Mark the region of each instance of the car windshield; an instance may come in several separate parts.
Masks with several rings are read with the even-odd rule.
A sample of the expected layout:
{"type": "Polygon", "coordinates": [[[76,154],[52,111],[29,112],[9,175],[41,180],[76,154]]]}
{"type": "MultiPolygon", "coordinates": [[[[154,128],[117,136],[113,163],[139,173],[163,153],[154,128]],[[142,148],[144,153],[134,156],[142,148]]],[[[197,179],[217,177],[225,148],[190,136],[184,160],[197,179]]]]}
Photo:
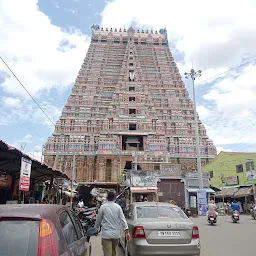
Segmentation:
{"type": "Polygon", "coordinates": [[[37,255],[38,251],[38,241],[39,225],[39,221],[11,221],[0,221],[0,256],[33,256],[37,255]]]}
{"type": "Polygon", "coordinates": [[[187,217],[182,210],[176,207],[162,206],[138,206],[140,207],[136,207],[136,210],[137,218],[180,218],[187,219],[187,217]]]}

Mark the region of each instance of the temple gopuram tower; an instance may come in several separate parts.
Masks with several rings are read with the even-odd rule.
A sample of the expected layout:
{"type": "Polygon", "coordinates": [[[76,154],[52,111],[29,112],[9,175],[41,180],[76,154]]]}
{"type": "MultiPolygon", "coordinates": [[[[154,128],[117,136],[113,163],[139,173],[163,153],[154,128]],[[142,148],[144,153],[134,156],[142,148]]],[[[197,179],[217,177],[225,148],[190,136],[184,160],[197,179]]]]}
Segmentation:
{"type": "MultiPolygon", "coordinates": [[[[92,28],[92,36],[89,48],[67,102],[63,109],[61,117],[57,122],[53,133],[46,142],[44,152],[45,162],[65,172],[70,176],[72,166],[73,152],[75,152],[76,166],[75,177],[77,181],[95,181],[116,182],[125,169],[131,169],[135,155],[148,160],[137,167],[146,170],[156,170],[160,167],[151,159],[155,158],[164,159],[171,164],[179,165],[182,172],[196,171],[196,146],[193,103],[190,98],[169,48],[166,29],[155,31],[127,29],[101,29],[96,24],[92,28]]],[[[202,166],[216,157],[216,148],[207,135],[205,126],[198,120],[202,166]]]]}

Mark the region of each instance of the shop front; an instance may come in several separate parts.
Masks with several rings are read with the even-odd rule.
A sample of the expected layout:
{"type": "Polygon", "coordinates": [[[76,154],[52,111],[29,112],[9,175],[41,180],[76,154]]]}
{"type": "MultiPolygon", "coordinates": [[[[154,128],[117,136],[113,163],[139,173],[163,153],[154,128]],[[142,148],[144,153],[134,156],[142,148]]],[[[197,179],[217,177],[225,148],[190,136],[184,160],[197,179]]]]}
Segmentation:
{"type": "Polygon", "coordinates": [[[50,167],[45,164],[38,161],[23,153],[15,148],[10,146],[6,143],[0,140],[0,204],[11,203],[32,203],[41,202],[45,187],[44,183],[49,180],[50,188],[51,190],[54,186],[55,179],[62,178],[69,179],[65,174],[50,167]]]}
{"type": "Polygon", "coordinates": [[[228,202],[232,203],[235,200],[240,204],[242,213],[249,213],[249,204],[254,201],[253,190],[253,189],[252,185],[240,185],[242,186],[225,187],[220,191],[216,193],[216,202],[219,207],[220,208],[224,208],[224,204],[228,202]]]}

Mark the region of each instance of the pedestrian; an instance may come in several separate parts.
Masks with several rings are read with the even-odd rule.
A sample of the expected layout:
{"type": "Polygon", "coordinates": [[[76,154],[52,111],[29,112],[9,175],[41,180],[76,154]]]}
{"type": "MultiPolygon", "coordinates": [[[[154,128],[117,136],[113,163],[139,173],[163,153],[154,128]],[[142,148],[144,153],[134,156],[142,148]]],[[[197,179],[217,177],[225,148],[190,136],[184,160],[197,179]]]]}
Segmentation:
{"type": "Polygon", "coordinates": [[[109,191],[107,197],[107,202],[100,207],[99,212],[96,220],[95,227],[98,231],[101,225],[102,235],[101,234],[102,239],[102,244],[103,252],[104,256],[116,256],[116,250],[120,236],[120,225],[121,225],[126,235],[127,242],[130,240],[130,236],[128,226],[124,215],[122,209],[119,205],[115,203],[115,191],[109,191]]]}
{"type": "Polygon", "coordinates": [[[120,200],[119,199],[119,204],[121,207],[123,211],[123,212],[125,216],[126,210],[126,199],[124,195],[123,194],[120,200]]]}

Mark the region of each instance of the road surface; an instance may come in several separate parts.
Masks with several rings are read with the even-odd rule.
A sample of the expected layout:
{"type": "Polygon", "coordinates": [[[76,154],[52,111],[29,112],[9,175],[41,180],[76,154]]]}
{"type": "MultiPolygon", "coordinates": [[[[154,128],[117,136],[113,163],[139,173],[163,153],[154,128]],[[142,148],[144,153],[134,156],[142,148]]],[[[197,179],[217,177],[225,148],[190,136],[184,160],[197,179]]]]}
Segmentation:
{"type": "MultiPolygon", "coordinates": [[[[231,222],[230,217],[226,216],[218,216],[218,222],[216,226],[209,226],[206,222],[205,217],[191,218],[192,221],[199,226],[201,245],[201,256],[236,256],[247,255],[245,256],[255,255],[256,249],[256,221],[249,216],[242,215],[240,222],[236,224],[231,222]]],[[[92,256],[103,256],[101,248],[100,236],[92,238],[92,256]]],[[[123,256],[124,254],[122,250],[119,247],[117,256],[123,256]]]]}

